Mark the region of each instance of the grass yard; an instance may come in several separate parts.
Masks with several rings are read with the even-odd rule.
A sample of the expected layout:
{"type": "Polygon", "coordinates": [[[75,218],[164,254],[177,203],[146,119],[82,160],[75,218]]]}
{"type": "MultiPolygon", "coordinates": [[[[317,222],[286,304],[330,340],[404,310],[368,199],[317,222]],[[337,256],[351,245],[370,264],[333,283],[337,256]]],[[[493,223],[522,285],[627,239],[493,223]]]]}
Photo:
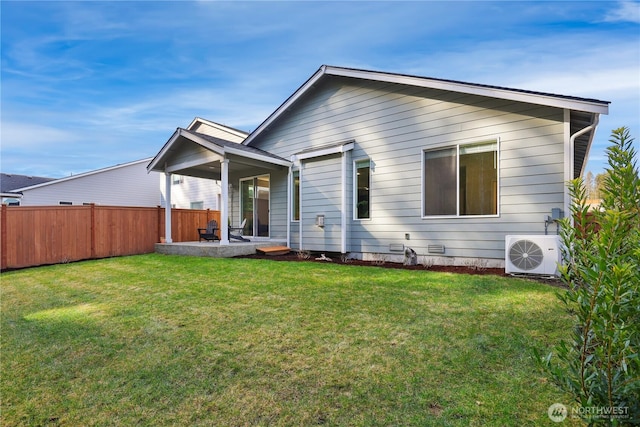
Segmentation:
{"type": "Polygon", "coordinates": [[[1,425],[128,426],[268,426],[348,425],[353,426],[495,426],[556,425],[547,416],[547,407],[556,402],[571,404],[537,369],[530,356],[530,346],[550,347],[570,325],[553,294],[558,290],[533,281],[489,276],[476,276],[304,262],[277,262],[265,260],[195,258],[150,254],[13,271],[1,274],[1,425]]]}

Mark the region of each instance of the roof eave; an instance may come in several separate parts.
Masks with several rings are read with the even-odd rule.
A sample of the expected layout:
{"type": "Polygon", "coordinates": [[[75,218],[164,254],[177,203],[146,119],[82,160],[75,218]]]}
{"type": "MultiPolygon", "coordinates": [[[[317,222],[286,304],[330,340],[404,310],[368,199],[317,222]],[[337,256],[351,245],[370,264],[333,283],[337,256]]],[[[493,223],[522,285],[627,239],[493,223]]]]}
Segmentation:
{"type": "Polygon", "coordinates": [[[183,128],[177,128],[167,142],[160,151],[149,164],[147,167],[147,172],[166,172],[164,159],[169,152],[180,137],[184,137],[194,142],[219,155],[224,156],[224,147],[219,146],[208,141],[183,128]]]}
{"type": "Polygon", "coordinates": [[[555,107],[601,114],[608,114],[608,106],[609,102],[584,99],[569,99],[550,94],[523,92],[507,88],[502,88],[484,85],[477,85],[469,83],[398,74],[345,68],[330,66],[325,66],[325,74],[337,76],[348,77],[408,85],[490,97],[555,107]]]}
{"type": "Polygon", "coordinates": [[[18,199],[23,197],[23,194],[19,193],[9,192],[2,192],[1,194],[0,192],[0,197],[7,198],[18,198],[18,199]]]}
{"type": "Polygon", "coordinates": [[[235,148],[231,146],[219,145],[213,142],[208,141],[189,130],[178,128],[165,144],[159,153],[154,158],[147,167],[148,172],[154,171],[159,172],[165,172],[164,160],[173,146],[180,137],[184,137],[197,144],[221,156],[225,156],[227,154],[231,154],[259,161],[282,166],[288,167],[292,164],[285,159],[281,159],[255,153],[249,152],[235,148]]]}
{"type": "Polygon", "coordinates": [[[252,153],[245,151],[236,149],[232,147],[224,147],[225,153],[231,154],[247,158],[277,165],[287,167],[291,166],[293,164],[291,162],[284,159],[279,159],[274,157],[258,154],[260,153],[252,153]]]}
{"type": "Polygon", "coordinates": [[[180,134],[180,128],[177,128],[172,135],[163,146],[159,152],[154,157],[147,166],[147,172],[149,173],[153,171],[160,172],[164,172],[164,168],[158,168],[158,165],[170,149],[177,139],[180,134]]]}
{"type": "Polygon", "coordinates": [[[261,133],[266,129],[285,111],[289,108],[317,82],[325,73],[326,66],[324,65],[315,73],[286,100],[242,142],[243,145],[248,145],[261,133]]]}
{"type": "Polygon", "coordinates": [[[568,98],[551,94],[535,93],[485,85],[476,85],[468,83],[422,77],[346,68],[324,65],[301,86],[243,141],[243,145],[249,145],[263,132],[294,104],[321,79],[326,75],[347,77],[407,85],[476,95],[528,103],[599,114],[608,114],[609,108],[609,102],[586,99],[568,98]]]}

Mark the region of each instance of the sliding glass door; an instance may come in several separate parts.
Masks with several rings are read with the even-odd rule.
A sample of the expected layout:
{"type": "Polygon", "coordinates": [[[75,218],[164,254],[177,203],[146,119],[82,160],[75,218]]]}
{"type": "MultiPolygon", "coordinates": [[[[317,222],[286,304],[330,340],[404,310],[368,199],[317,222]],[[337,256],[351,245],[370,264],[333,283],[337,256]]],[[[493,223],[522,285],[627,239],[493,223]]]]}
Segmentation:
{"type": "Polygon", "coordinates": [[[240,181],[241,205],[241,221],[246,220],[243,231],[243,236],[264,237],[269,237],[269,217],[270,195],[270,179],[269,175],[265,175],[256,177],[244,179],[240,181]]]}

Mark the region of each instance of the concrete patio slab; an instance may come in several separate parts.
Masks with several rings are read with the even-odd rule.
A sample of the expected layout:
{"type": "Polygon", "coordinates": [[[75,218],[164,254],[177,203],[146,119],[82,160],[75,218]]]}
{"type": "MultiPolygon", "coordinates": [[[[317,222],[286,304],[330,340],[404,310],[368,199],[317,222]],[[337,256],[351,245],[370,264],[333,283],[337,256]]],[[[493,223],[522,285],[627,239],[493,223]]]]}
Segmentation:
{"type": "Polygon", "coordinates": [[[156,253],[171,255],[182,255],[206,257],[227,258],[231,257],[256,254],[256,248],[263,248],[277,246],[286,246],[286,241],[280,240],[266,240],[264,241],[238,242],[233,242],[228,245],[222,245],[218,242],[185,242],[163,243],[156,243],[155,248],[156,253]]]}

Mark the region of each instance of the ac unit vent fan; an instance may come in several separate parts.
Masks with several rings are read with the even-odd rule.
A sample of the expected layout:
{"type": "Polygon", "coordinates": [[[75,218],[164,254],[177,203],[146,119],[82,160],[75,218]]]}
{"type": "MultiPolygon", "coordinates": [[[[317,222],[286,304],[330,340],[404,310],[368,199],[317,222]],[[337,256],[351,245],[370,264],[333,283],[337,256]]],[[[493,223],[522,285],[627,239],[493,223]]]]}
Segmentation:
{"type": "Polygon", "coordinates": [[[539,245],[530,240],[518,240],[509,248],[509,258],[512,264],[519,269],[526,271],[534,270],[542,264],[545,255],[539,245]]]}

